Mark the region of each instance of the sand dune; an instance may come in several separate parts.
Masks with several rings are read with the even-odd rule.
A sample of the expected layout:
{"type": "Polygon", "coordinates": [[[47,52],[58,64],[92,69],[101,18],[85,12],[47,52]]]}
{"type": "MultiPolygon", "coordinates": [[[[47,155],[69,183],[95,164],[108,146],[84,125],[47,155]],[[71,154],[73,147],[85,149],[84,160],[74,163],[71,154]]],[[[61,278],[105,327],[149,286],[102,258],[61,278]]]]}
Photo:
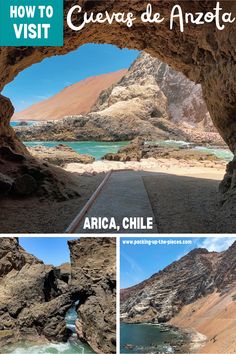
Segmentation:
{"type": "Polygon", "coordinates": [[[31,106],[28,108],[14,115],[12,120],[54,120],[62,118],[65,116],[70,115],[81,114],[89,112],[91,108],[95,103],[101,92],[117,82],[126,74],[127,70],[124,69],[119,71],[89,78],[67,87],[57,94],[49,98],[31,106]]]}
{"type": "Polygon", "coordinates": [[[206,354],[212,353],[217,354],[230,354],[236,352],[236,340],[235,336],[236,328],[236,304],[235,297],[236,289],[234,286],[234,289],[225,295],[221,295],[217,293],[212,294],[200,299],[192,304],[185,306],[175,318],[171,320],[171,324],[184,328],[193,328],[206,336],[207,338],[204,346],[197,350],[197,353],[206,354]]]}

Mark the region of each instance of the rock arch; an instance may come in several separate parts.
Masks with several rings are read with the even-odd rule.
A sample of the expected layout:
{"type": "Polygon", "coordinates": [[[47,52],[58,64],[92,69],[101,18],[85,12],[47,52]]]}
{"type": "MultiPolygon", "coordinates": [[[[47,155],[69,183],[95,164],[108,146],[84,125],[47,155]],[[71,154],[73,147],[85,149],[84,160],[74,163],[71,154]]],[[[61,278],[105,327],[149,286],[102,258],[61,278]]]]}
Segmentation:
{"type": "MultiPolygon", "coordinates": [[[[230,148],[235,153],[236,136],[236,23],[228,24],[223,31],[218,31],[214,24],[209,24],[197,26],[192,25],[185,28],[184,34],[180,32],[177,25],[172,32],[169,28],[169,21],[165,21],[160,25],[145,24],[137,21],[132,28],[115,24],[111,25],[103,24],[93,24],[79,32],[74,32],[67,26],[66,17],[68,11],[76,2],[72,0],[64,0],[65,11],[65,41],[63,47],[0,47],[0,69],[1,73],[0,86],[1,91],[6,84],[12,81],[17,74],[33,64],[41,61],[45,58],[56,55],[62,55],[74,50],[85,43],[107,43],[132,49],[144,50],[166,62],[177,70],[182,72],[190,79],[202,85],[204,96],[213,121],[219,132],[230,148]]],[[[94,12],[115,11],[131,11],[137,16],[144,11],[148,2],[152,3],[153,11],[160,12],[167,20],[175,2],[168,0],[153,1],[127,0],[123,2],[114,0],[95,1],[91,0],[82,0],[80,3],[84,11],[94,12]]],[[[16,137],[14,131],[9,125],[14,109],[9,99],[1,95],[0,100],[0,145],[8,145],[18,152],[25,152],[24,147],[16,137]]],[[[210,11],[215,7],[217,1],[209,0],[200,1],[195,0],[189,1],[180,0],[176,2],[187,12],[210,11]]],[[[220,4],[225,12],[231,12],[236,16],[236,1],[222,0],[220,4]]]]}

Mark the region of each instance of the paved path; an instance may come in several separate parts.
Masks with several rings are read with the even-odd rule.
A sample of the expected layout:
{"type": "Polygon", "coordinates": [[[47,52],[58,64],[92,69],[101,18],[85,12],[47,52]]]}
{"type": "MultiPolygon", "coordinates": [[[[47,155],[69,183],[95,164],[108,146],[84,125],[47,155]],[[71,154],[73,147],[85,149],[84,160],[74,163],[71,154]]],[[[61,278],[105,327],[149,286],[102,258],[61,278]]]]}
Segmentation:
{"type": "Polygon", "coordinates": [[[153,213],[147,192],[144,185],[142,175],[146,174],[138,171],[116,171],[118,172],[113,172],[96,200],[88,211],[83,220],[82,220],[78,229],[76,229],[75,233],[112,233],[117,232],[126,234],[129,233],[150,233],[157,232],[157,230],[153,213]],[[115,218],[116,224],[121,228],[100,231],[95,229],[91,230],[85,229],[85,218],[91,222],[93,217],[99,218],[100,217],[115,218]],[[147,218],[153,218],[153,228],[150,230],[141,229],[125,230],[122,225],[123,220],[128,217],[134,217],[143,219],[145,226],[147,223],[147,218]]]}

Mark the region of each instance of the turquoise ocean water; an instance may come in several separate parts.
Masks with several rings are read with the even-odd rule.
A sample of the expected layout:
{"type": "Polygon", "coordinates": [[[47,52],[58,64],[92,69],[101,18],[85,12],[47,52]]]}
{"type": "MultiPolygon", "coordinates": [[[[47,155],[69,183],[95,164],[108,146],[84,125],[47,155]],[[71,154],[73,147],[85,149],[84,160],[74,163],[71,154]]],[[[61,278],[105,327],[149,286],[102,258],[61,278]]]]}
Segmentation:
{"type": "Polygon", "coordinates": [[[89,141],[73,142],[57,141],[43,142],[39,141],[41,142],[25,142],[24,144],[29,147],[33,147],[35,146],[42,145],[50,148],[55,146],[59,144],[63,144],[68,146],[70,147],[77,152],[83,154],[87,154],[93,156],[96,160],[100,160],[104,155],[110,152],[111,153],[116,153],[122,146],[126,146],[129,142],[101,142],[89,141]]]}
{"type": "MultiPolygon", "coordinates": [[[[110,153],[116,153],[120,148],[129,144],[129,142],[107,142],[85,141],[76,142],[56,141],[51,141],[47,142],[40,141],[36,142],[25,142],[25,146],[32,147],[42,145],[48,147],[53,147],[59,144],[63,144],[67,145],[76,151],[82,154],[87,154],[93,156],[96,160],[100,160],[105,154],[110,153]]],[[[191,147],[191,144],[183,141],[178,141],[169,140],[165,141],[156,141],[159,145],[173,147],[186,147],[201,151],[203,152],[210,153],[226,161],[232,160],[233,156],[229,149],[224,148],[195,146],[191,147]]]]}
{"type": "MultiPolygon", "coordinates": [[[[10,125],[14,127],[22,125],[20,123],[22,122],[19,121],[12,121],[11,120],[10,125]]],[[[37,124],[37,121],[27,121],[27,126],[32,126],[37,124]]]]}
{"type": "Polygon", "coordinates": [[[178,331],[169,330],[162,332],[163,329],[160,326],[151,324],[126,324],[122,323],[120,330],[120,350],[121,354],[125,354],[134,353],[132,354],[147,353],[151,354],[158,353],[174,353],[173,347],[176,342],[185,340],[184,339],[183,335],[177,332],[178,331]]]}
{"type": "Polygon", "coordinates": [[[158,141],[154,142],[157,143],[162,146],[180,147],[184,147],[191,148],[194,150],[196,150],[201,151],[206,153],[210,153],[228,162],[232,160],[233,156],[232,152],[228,149],[227,148],[209,147],[199,146],[195,146],[191,143],[186,142],[182,141],[168,140],[164,141],[158,141]]]}

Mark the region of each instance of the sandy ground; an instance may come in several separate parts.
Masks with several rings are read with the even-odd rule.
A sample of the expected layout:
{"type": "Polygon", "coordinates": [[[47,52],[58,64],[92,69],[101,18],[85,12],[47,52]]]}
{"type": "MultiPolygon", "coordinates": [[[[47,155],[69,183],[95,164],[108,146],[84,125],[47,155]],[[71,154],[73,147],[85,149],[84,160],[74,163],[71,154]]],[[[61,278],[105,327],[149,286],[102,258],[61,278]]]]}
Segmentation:
{"type": "Polygon", "coordinates": [[[78,213],[86,203],[92,194],[104,178],[104,174],[98,174],[93,176],[77,176],[77,183],[78,193],[80,193],[81,197],[61,202],[47,200],[41,201],[35,198],[19,199],[0,199],[0,205],[1,210],[0,217],[0,233],[63,233],[78,213]]]}
{"type": "Polygon", "coordinates": [[[200,354],[231,354],[236,353],[236,301],[234,300],[236,292],[236,287],[229,292],[225,295],[221,295],[218,293],[211,294],[203,298],[196,301],[195,303],[185,306],[177,316],[169,322],[170,323],[183,329],[188,329],[187,331],[192,328],[193,338],[195,332],[195,341],[193,344],[193,351],[200,354]],[[205,343],[204,340],[204,336],[206,336],[205,343]]]}
{"type": "Polygon", "coordinates": [[[69,164],[65,170],[73,174],[81,197],[63,202],[41,201],[35,198],[19,199],[0,199],[1,212],[0,217],[0,233],[63,233],[91,196],[104,177],[104,172],[114,169],[130,169],[151,172],[148,176],[144,177],[144,181],[159,228],[159,232],[214,232],[214,219],[217,212],[216,197],[218,184],[224,175],[225,163],[202,162],[171,160],[158,160],[150,159],[139,162],[130,162],[126,163],[105,161],[97,161],[92,164],[69,164]]]}

